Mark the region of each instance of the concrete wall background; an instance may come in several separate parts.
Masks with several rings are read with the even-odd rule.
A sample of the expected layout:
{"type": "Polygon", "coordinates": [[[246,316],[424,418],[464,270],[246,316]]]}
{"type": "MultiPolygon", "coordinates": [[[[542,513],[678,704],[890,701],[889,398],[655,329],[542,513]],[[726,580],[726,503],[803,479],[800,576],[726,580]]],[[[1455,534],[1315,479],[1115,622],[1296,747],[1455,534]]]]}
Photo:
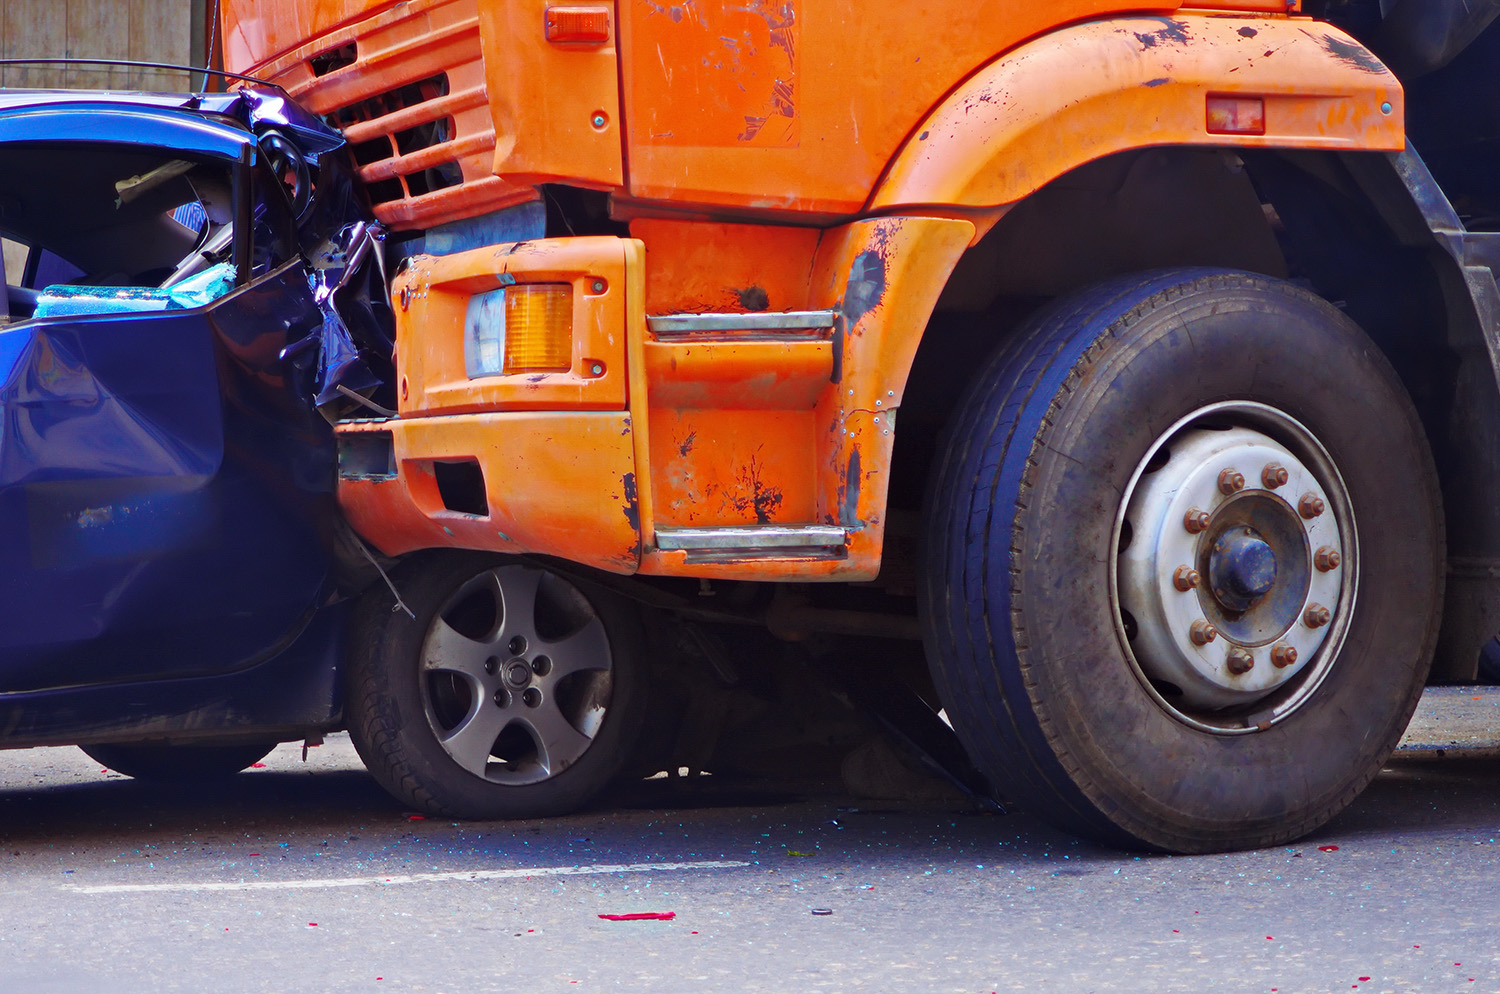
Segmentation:
{"type": "MultiPolygon", "coordinates": [[[[205,47],[205,25],[215,0],[0,0],[0,58],[86,58],[158,62],[202,66],[205,47]]],[[[162,90],[202,89],[202,75],[177,72],[85,66],[0,66],[0,86],[21,87],[111,88],[162,90]]]]}

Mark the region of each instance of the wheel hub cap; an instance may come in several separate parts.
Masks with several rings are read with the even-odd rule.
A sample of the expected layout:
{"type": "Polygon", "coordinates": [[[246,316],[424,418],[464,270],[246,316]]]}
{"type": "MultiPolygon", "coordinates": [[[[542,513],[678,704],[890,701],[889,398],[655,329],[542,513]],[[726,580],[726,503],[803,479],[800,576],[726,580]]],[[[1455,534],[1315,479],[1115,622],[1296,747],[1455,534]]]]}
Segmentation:
{"type": "Polygon", "coordinates": [[[531,678],[532,673],[529,665],[525,660],[517,659],[507,664],[506,673],[506,680],[511,686],[519,688],[527,685],[531,678]]]}
{"type": "Polygon", "coordinates": [[[1253,730],[1285,715],[1316,685],[1334,652],[1324,647],[1342,638],[1353,596],[1353,522],[1346,491],[1327,455],[1301,424],[1263,405],[1234,402],[1207,408],[1175,426],[1151,450],[1127,492],[1119,521],[1120,552],[1114,570],[1122,633],[1138,671],[1161,705],[1186,722],[1220,732],[1253,730]],[[1331,551],[1340,565],[1325,569],[1331,551]]]}
{"type": "Polygon", "coordinates": [[[1277,574],[1276,556],[1271,546],[1252,528],[1233,528],[1223,534],[1213,546],[1209,558],[1209,574],[1212,592],[1216,600],[1228,611],[1245,612],[1274,587],[1277,574]]]}

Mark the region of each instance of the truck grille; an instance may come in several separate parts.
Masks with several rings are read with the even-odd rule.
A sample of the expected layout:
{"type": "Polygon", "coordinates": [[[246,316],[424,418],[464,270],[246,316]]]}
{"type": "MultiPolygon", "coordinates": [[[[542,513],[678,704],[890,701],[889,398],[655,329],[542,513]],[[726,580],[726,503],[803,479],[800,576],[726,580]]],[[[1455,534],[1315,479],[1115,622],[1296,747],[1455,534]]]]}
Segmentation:
{"type": "Polygon", "coordinates": [[[495,137],[486,94],[476,0],[414,0],[329,33],[271,62],[263,72],[305,106],[344,131],[377,218],[394,229],[421,229],[489,212],[534,197],[533,191],[505,183],[492,174],[495,137]]]}

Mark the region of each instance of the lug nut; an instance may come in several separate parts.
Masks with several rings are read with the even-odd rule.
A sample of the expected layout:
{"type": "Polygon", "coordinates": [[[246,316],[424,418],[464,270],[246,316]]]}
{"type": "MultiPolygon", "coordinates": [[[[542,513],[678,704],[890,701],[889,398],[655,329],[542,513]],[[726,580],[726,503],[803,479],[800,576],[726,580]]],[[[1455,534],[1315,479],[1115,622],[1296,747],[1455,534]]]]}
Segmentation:
{"type": "Polygon", "coordinates": [[[1244,475],[1231,468],[1226,468],[1218,475],[1218,488],[1223,495],[1230,495],[1244,488],[1246,481],[1244,475]]]}
{"type": "Polygon", "coordinates": [[[1190,628],[1190,638],[1194,645],[1202,646],[1212,642],[1217,638],[1218,633],[1216,628],[1210,623],[1202,618],[1193,622],[1190,628]]]}
{"type": "Polygon", "coordinates": [[[1310,628],[1318,628],[1328,624],[1331,619],[1331,611],[1326,607],[1315,603],[1309,605],[1305,611],[1303,617],[1304,624],[1310,628]]]}
{"type": "Polygon", "coordinates": [[[1298,653],[1295,647],[1284,644],[1277,644],[1271,651],[1271,661],[1278,668],[1284,668],[1294,665],[1298,658],[1298,653]]]}
{"type": "Polygon", "coordinates": [[[1267,489],[1275,489],[1286,484],[1289,479],[1289,474],[1285,467],[1278,463],[1268,463],[1263,469],[1261,476],[1262,482],[1267,489]]]}
{"type": "Polygon", "coordinates": [[[1332,547],[1322,546],[1314,553],[1314,563],[1319,572],[1329,572],[1339,567],[1341,560],[1339,552],[1332,547]]]}
{"type": "Polygon", "coordinates": [[[1298,512],[1302,518],[1310,520],[1319,516],[1324,513],[1325,507],[1324,501],[1313,493],[1306,493],[1300,499],[1298,505],[1298,512]]]}
{"type": "Polygon", "coordinates": [[[1208,529],[1210,522],[1210,515],[1205,511],[1194,506],[1186,512],[1184,518],[1184,527],[1190,534],[1196,534],[1208,529]]]}
{"type": "Polygon", "coordinates": [[[1226,658],[1226,666],[1230,673],[1235,676],[1242,675],[1250,671],[1254,665],[1254,657],[1246,650],[1237,647],[1230,650],[1226,658]]]}
{"type": "Polygon", "coordinates": [[[1187,565],[1183,565],[1176,568],[1173,578],[1174,585],[1178,591],[1187,592],[1198,586],[1201,581],[1201,576],[1200,572],[1187,565]]]}

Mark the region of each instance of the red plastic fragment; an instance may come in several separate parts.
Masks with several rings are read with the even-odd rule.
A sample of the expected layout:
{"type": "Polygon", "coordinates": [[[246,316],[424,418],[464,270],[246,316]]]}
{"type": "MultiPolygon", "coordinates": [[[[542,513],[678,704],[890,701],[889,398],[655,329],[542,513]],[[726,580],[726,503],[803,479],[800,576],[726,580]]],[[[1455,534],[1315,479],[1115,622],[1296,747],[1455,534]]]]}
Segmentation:
{"type": "Polygon", "coordinates": [[[407,813],[406,818],[413,821],[418,820],[426,820],[426,816],[421,814],[413,813],[407,813]]]}
{"type": "Polygon", "coordinates": [[[675,912],[650,912],[619,914],[598,914],[599,919],[615,921],[660,920],[671,920],[675,918],[675,912]]]}
{"type": "Polygon", "coordinates": [[[266,768],[266,764],[262,762],[256,762],[251,765],[251,769],[257,769],[266,768]]]}
{"type": "Polygon", "coordinates": [[[262,854],[258,852],[247,853],[249,857],[258,857],[262,854]]]}
{"type": "Polygon", "coordinates": [[[1339,850],[1339,846],[1335,845],[1326,845],[1317,847],[1320,852],[1333,852],[1339,850]]]}

